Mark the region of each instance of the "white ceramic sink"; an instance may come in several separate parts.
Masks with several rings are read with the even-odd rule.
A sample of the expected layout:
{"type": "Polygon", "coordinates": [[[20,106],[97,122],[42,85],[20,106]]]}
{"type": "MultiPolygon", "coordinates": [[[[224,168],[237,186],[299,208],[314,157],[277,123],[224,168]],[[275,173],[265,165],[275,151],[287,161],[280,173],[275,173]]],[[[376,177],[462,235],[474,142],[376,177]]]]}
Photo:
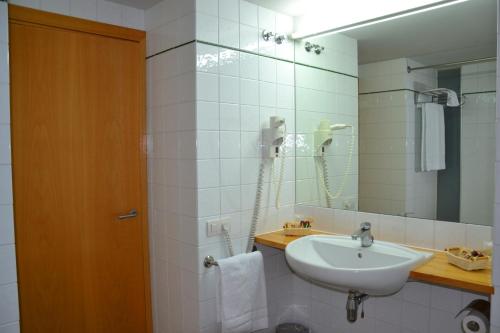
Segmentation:
{"type": "Polygon", "coordinates": [[[288,244],[285,251],[287,261],[292,270],[297,274],[311,281],[345,291],[353,290],[375,296],[389,295],[396,292],[403,287],[408,278],[410,271],[431,258],[433,253],[416,251],[393,243],[375,240],[371,247],[361,247],[360,240],[353,240],[347,236],[323,235],[313,235],[300,238],[288,244]]]}

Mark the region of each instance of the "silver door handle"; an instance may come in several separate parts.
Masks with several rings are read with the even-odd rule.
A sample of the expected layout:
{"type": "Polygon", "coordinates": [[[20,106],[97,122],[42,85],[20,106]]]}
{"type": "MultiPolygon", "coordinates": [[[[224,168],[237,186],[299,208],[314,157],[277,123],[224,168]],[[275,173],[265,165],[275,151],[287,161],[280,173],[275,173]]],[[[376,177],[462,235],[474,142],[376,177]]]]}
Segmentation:
{"type": "Polygon", "coordinates": [[[137,217],[137,213],[138,214],[136,209],[133,209],[128,212],[128,213],[123,215],[119,215],[118,218],[119,220],[123,220],[137,217]]]}

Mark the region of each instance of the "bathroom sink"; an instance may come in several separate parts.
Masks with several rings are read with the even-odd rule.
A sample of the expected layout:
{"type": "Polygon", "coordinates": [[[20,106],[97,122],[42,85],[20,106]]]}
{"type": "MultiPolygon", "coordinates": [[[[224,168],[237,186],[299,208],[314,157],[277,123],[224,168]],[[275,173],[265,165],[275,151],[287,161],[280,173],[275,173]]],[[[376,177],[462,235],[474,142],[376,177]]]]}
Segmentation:
{"type": "Polygon", "coordinates": [[[433,257],[431,253],[417,251],[393,243],[375,240],[370,247],[362,247],[359,240],[354,240],[347,236],[323,235],[313,235],[300,238],[288,244],[285,250],[286,260],[293,271],[302,277],[318,284],[345,291],[355,291],[375,296],[391,295],[401,289],[407,280],[411,270],[433,257]]]}

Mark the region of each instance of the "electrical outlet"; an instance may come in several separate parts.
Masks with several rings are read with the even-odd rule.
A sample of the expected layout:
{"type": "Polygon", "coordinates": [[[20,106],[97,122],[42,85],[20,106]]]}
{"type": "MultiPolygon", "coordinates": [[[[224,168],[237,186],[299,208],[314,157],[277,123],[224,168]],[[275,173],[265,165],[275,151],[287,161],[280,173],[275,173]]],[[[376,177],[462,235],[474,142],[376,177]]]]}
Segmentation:
{"type": "Polygon", "coordinates": [[[207,223],[207,236],[210,237],[222,234],[223,229],[222,228],[223,224],[226,229],[226,230],[230,231],[231,228],[229,218],[221,218],[223,219],[219,219],[209,220],[207,223]]]}

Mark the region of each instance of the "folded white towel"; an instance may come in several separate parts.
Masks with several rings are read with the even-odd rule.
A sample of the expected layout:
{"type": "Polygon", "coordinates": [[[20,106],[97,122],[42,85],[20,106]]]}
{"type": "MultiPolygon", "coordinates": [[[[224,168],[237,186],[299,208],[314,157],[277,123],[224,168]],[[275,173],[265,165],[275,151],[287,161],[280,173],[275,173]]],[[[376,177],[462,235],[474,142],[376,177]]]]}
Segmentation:
{"type": "Polygon", "coordinates": [[[456,92],[450,89],[444,88],[434,88],[436,89],[432,89],[424,91],[420,94],[419,95],[419,101],[426,101],[424,100],[420,100],[422,96],[430,96],[425,94],[427,93],[431,93],[435,94],[446,95],[447,99],[447,101],[446,105],[451,107],[455,107],[460,105],[457,94],[456,92]]]}
{"type": "Polygon", "coordinates": [[[218,260],[220,276],[217,297],[218,315],[222,333],[246,333],[268,328],[268,316],[266,286],[262,254],[259,251],[246,254],[242,254],[224,259],[218,260]]]}
{"type": "Polygon", "coordinates": [[[447,106],[454,107],[459,106],[460,104],[458,98],[458,97],[455,91],[446,89],[447,91],[447,106]]]}
{"type": "Polygon", "coordinates": [[[423,103],[421,109],[422,116],[421,151],[421,171],[432,171],[445,169],[445,136],[444,115],[443,106],[435,103],[423,103]]]}

